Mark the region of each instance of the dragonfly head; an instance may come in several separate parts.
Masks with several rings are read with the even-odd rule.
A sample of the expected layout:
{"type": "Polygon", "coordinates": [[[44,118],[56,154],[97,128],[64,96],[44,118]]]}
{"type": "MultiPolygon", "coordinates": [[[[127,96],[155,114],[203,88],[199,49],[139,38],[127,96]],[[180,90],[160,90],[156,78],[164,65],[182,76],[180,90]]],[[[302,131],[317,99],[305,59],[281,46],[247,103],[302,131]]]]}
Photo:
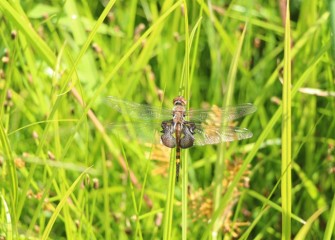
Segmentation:
{"type": "Polygon", "coordinates": [[[176,105],[185,106],[186,104],[186,100],[181,96],[179,96],[173,99],[173,104],[176,105]]]}

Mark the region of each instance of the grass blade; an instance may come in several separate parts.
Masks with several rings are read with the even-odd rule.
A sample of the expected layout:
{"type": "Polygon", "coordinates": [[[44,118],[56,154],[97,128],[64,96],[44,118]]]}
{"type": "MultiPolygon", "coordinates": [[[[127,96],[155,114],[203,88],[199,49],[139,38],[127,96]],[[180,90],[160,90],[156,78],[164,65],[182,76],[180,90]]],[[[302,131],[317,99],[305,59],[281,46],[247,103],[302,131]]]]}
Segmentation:
{"type": "Polygon", "coordinates": [[[6,223],[5,232],[7,233],[6,237],[10,240],[14,239],[14,234],[12,226],[12,220],[10,210],[6,201],[3,195],[0,192],[0,196],[2,200],[3,209],[5,210],[4,213],[6,217],[6,223]]]}
{"type": "Polygon", "coordinates": [[[79,175],[79,176],[73,183],[70,187],[64,194],[61,200],[57,206],[46,227],[41,239],[48,239],[52,228],[59,214],[63,207],[67,202],[70,195],[71,194],[72,194],[75,188],[85,174],[88,172],[89,168],[87,169],[79,175]]]}
{"type": "Polygon", "coordinates": [[[6,156],[5,160],[6,160],[7,173],[7,177],[9,184],[9,194],[8,199],[10,204],[9,207],[12,220],[11,222],[12,226],[11,226],[14,232],[14,237],[17,230],[16,227],[16,212],[17,196],[18,182],[17,175],[15,167],[14,159],[12,155],[12,151],[10,147],[10,143],[8,139],[4,128],[1,121],[0,122],[0,140],[2,147],[2,151],[4,152],[4,156],[6,156]]]}
{"type": "Polygon", "coordinates": [[[284,64],[283,94],[283,102],[282,109],[283,107],[282,120],[282,164],[281,168],[282,174],[281,190],[282,200],[282,239],[290,239],[291,233],[291,210],[292,206],[291,177],[292,162],[291,153],[291,147],[292,142],[291,135],[291,46],[290,27],[290,23],[289,0],[286,7],[285,31],[284,64]]]}
{"type": "Polygon", "coordinates": [[[306,223],[300,230],[296,236],[295,239],[306,239],[308,232],[311,231],[312,225],[325,210],[326,212],[326,208],[325,207],[318,210],[308,219],[306,223]]]}
{"type": "Polygon", "coordinates": [[[329,219],[327,223],[326,229],[325,231],[324,240],[329,240],[335,237],[334,229],[335,223],[335,194],[332,201],[331,209],[329,213],[330,218],[329,219]]]}
{"type": "MultiPolygon", "coordinates": [[[[233,60],[230,67],[228,75],[228,89],[224,99],[224,103],[226,106],[230,105],[233,98],[234,89],[239,59],[245,37],[247,27],[245,26],[241,36],[239,40],[238,46],[234,55],[233,60]]],[[[222,181],[224,169],[224,161],[228,155],[225,153],[226,147],[222,143],[219,151],[218,157],[215,168],[215,180],[214,201],[215,205],[214,207],[216,211],[219,207],[222,200],[222,181]]],[[[213,239],[216,239],[218,236],[217,232],[221,224],[221,218],[216,218],[215,222],[212,229],[213,239]]],[[[229,202],[227,202],[223,205],[225,205],[229,202]]]]}
{"type": "MultiPolygon", "coordinates": [[[[175,174],[176,168],[176,162],[175,155],[176,154],[171,154],[169,168],[169,182],[167,194],[167,198],[165,207],[164,216],[163,237],[163,239],[167,240],[172,238],[172,228],[173,210],[174,194],[175,186],[176,172],[175,174]]],[[[172,153],[175,153],[175,151],[172,151],[172,153]]]]}
{"type": "MultiPolygon", "coordinates": [[[[182,159],[183,163],[183,167],[182,172],[183,170],[182,179],[182,239],[185,240],[187,239],[188,225],[187,219],[188,217],[188,158],[185,150],[182,155],[184,158],[182,159]]],[[[188,9],[187,2],[185,1],[183,2],[184,8],[184,14],[185,42],[185,53],[184,70],[183,79],[187,88],[185,94],[186,99],[189,99],[190,94],[190,86],[191,86],[189,77],[190,75],[190,46],[191,48],[190,43],[188,15],[188,9]]],[[[183,81],[180,82],[183,83],[183,81]]]]}

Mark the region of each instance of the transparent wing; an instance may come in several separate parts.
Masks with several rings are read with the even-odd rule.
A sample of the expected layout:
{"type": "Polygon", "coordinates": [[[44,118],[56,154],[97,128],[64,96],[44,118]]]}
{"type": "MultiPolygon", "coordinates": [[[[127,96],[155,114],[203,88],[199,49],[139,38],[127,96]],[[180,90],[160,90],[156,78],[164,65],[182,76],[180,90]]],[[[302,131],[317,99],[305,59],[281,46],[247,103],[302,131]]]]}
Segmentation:
{"type": "Polygon", "coordinates": [[[134,140],[138,141],[142,143],[155,143],[160,141],[160,136],[161,122],[153,121],[149,121],[151,122],[129,122],[117,124],[112,123],[107,125],[106,130],[112,134],[116,136],[121,137],[125,139],[130,141],[134,140]]]}
{"type": "MultiPolygon", "coordinates": [[[[245,128],[231,127],[227,126],[225,127],[207,126],[203,127],[203,125],[199,124],[195,124],[196,127],[194,131],[194,146],[199,146],[222,143],[223,142],[228,142],[251,138],[253,135],[251,131],[245,128]]],[[[112,134],[123,138],[130,141],[134,140],[138,141],[142,143],[156,143],[160,142],[160,138],[162,134],[160,131],[160,122],[143,123],[141,122],[136,123],[128,122],[130,123],[114,124],[108,124],[107,131],[112,133],[112,134]]]]}
{"type": "Polygon", "coordinates": [[[227,127],[222,127],[208,126],[204,127],[200,124],[196,124],[196,127],[194,137],[195,138],[194,145],[203,146],[201,145],[216,144],[223,142],[228,142],[250,138],[253,136],[252,132],[247,129],[243,128],[233,127],[225,126],[227,127]]]}
{"type": "Polygon", "coordinates": [[[149,120],[153,119],[162,120],[171,119],[172,117],[172,110],[170,110],[159,107],[152,106],[125,101],[112,96],[107,97],[107,104],[113,108],[115,110],[121,113],[125,116],[129,116],[129,117],[134,119],[149,120]]]}
{"type": "Polygon", "coordinates": [[[249,103],[245,104],[223,108],[221,108],[214,106],[210,109],[206,110],[190,110],[186,112],[186,115],[190,117],[189,121],[200,122],[210,119],[213,121],[221,122],[226,121],[231,121],[252,113],[256,111],[258,109],[253,105],[249,103]]]}
{"type": "MultiPolygon", "coordinates": [[[[189,122],[193,123],[196,127],[194,136],[195,138],[195,145],[219,144],[218,143],[244,139],[252,137],[252,133],[248,129],[233,127],[221,127],[222,121],[231,121],[241,117],[252,113],[256,111],[256,107],[251,104],[245,104],[241,105],[224,108],[221,108],[214,106],[210,109],[206,110],[192,110],[185,112],[189,117],[189,122]]],[[[161,129],[160,125],[162,120],[167,120],[172,118],[172,111],[168,109],[125,101],[112,96],[107,98],[107,103],[115,110],[130,118],[139,120],[136,122],[130,122],[118,124],[110,124],[107,128],[114,134],[127,137],[125,139],[139,140],[149,142],[151,142],[162,134],[158,133],[161,129]]]]}
{"type": "MultiPolygon", "coordinates": [[[[125,116],[129,116],[130,118],[148,120],[153,119],[166,120],[172,118],[172,110],[160,107],[151,106],[127,101],[111,96],[107,97],[107,104],[117,111],[121,113],[125,116]]],[[[186,115],[192,120],[196,122],[202,122],[210,118],[212,119],[215,117],[217,121],[231,121],[252,113],[256,111],[256,107],[249,103],[240,105],[227,107],[225,108],[219,108],[215,106],[208,110],[198,109],[186,111],[186,115]]]]}

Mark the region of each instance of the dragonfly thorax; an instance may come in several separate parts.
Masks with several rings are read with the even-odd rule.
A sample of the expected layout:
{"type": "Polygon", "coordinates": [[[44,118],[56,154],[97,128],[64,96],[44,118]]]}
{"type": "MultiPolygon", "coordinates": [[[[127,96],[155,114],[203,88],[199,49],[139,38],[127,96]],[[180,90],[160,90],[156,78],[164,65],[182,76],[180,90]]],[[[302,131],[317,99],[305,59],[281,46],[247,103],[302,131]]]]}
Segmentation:
{"type": "Polygon", "coordinates": [[[164,145],[170,148],[178,147],[181,148],[187,148],[192,147],[194,143],[195,125],[191,123],[185,121],[183,122],[174,122],[174,120],[169,120],[167,121],[163,121],[161,127],[162,125],[162,133],[161,140],[164,145]]]}

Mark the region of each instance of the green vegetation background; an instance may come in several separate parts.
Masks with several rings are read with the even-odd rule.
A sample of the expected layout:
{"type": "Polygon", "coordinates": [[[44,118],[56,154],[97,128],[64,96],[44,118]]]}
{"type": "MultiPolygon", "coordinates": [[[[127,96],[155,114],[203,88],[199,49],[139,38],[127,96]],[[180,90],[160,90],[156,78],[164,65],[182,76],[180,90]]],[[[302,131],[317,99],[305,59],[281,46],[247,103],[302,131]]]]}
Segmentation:
{"type": "Polygon", "coordinates": [[[181,239],[218,238],[279,239],[283,236],[295,238],[326,239],[334,238],[335,205],[334,194],[335,137],[334,68],[331,31],[334,1],[293,1],[290,7],[290,39],[285,39],[285,5],[280,1],[144,1],[28,1],[0,1],[0,55],[1,122],[0,175],[0,239],[135,239],[181,239]],[[254,132],[253,138],[228,145],[208,146],[183,151],[183,169],[188,171],[178,184],[173,184],[173,154],[166,148],[154,148],[137,141],[129,141],[113,136],[106,126],[112,122],[121,121],[122,117],[108,105],[107,96],[115,96],[128,101],[170,108],[172,99],[182,93],[192,108],[231,105],[251,102],[258,108],[257,112],[237,124],[254,132]],[[283,79],[291,62],[292,97],[286,100],[292,105],[292,118],[288,122],[282,114],[283,79]],[[289,146],[283,145],[281,138],[285,123],[290,125],[289,146]],[[292,160],[285,168],[282,164],[282,152],[292,150],[292,160]],[[280,179],[292,169],[291,184],[283,185],[280,179]],[[286,212],[282,209],[292,209],[292,221],[284,221],[286,212]],[[290,200],[282,207],[282,199],[290,200]]]}

